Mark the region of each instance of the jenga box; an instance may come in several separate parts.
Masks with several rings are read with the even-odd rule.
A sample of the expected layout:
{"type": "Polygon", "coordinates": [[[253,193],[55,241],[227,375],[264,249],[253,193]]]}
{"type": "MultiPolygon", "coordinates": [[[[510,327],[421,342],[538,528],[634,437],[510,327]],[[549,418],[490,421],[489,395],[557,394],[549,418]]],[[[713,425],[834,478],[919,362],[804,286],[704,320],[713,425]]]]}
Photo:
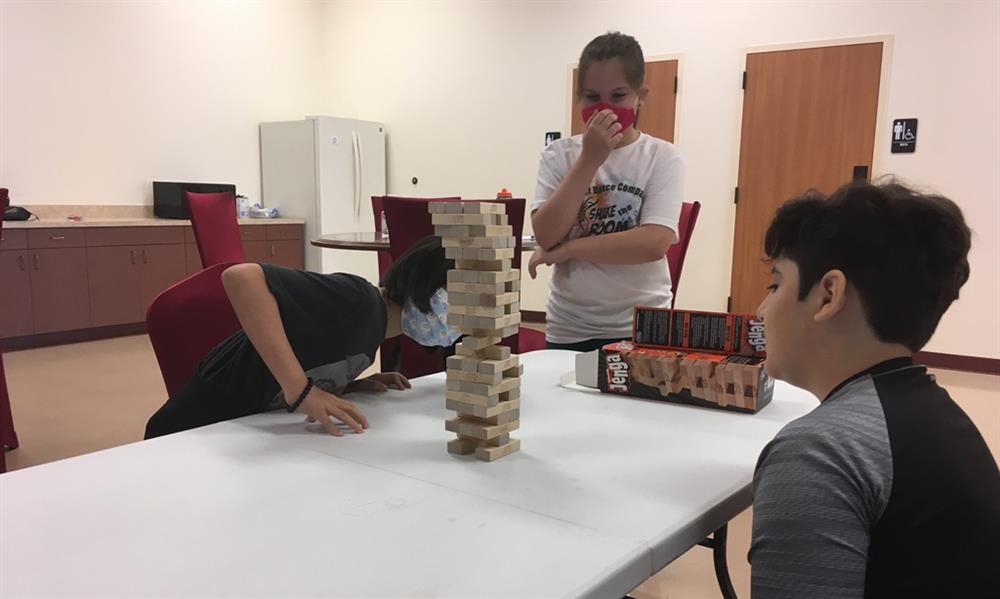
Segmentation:
{"type": "Polygon", "coordinates": [[[771,401],[773,392],[773,380],[764,373],[762,357],[739,354],[705,353],[638,347],[627,341],[607,345],[600,349],[598,356],[598,387],[602,392],[620,394],[649,399],[755,414],[771,401]]]}
{"type": "Polygon", "coordinates": [[[680,310],[635,306],[633,320],[633,342],[638,347],[654,347],[684,351],[694,350],[765,357],[765,342],[763,323],[751,315],[680,310]]]}

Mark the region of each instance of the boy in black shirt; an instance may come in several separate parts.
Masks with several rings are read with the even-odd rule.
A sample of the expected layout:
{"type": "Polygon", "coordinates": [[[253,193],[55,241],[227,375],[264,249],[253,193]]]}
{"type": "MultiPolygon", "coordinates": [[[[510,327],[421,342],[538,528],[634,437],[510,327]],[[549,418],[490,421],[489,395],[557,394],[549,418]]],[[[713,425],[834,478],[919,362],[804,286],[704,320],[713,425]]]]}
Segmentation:
{"type": "Polygon", "coordinates": [[[201,362],[190,382],[148,420],[145,437],[150,438],[274,409],[295,407],[336,437],[345,434],[333,418],[360,434],[369,425],[357,405],[338,396],[354,390],[384,391],[388,388],[409,388],[409,382],[400,373],[380,373],[359,381],[354,379],[371,364],[382,340],[404,333],[427,345],[452,345],[458,335],[445,325],[447,305],[443,289],[453,261],[446,259],[439,238],[431,236],[415,244],[387,271],[381,289],[359,277],[342,273],[325,275],[264,264],[239,264],[224,271],[221,279],[243,329],[217,345],[201,362]]]}
{"type": "Polygon", "coordinates": [[[754,599],[898,597],[999,597],[1000,589],[1000,472],[978,429],[913,355],[930,339],[940,319],[969,277],[970,232],[958,207],[945,197],[923,195],[897,184],[875,185],[864,183],[844,186],[827,199],[815,193],[790,201],[779,209],[765,237],[765,249],[773,264],[769,294],[759,308],[767,340],[766,372],[823,398],[816,410],[786,426],[761,453],[754,478],[754,526],[750,554],[754,599]]]}

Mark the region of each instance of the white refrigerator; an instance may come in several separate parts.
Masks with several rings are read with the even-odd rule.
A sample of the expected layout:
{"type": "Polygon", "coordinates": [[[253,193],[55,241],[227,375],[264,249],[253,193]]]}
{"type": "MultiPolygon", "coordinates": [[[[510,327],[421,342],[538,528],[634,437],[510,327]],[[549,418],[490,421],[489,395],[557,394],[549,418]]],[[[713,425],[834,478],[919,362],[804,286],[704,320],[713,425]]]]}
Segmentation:
{"type": "Polygon", "coordinates": [[[348,272],[365,277],[376,285],[378,281],[376,252],[323,249],[312,246],[308,240],[323,234],[353,232],[375,232],[370,196],[385,194],[386,178],[385,129],[381,123],[322,116],[310,116],[303,120],[265,123],[260,124],[262,199],[263,206],[278,208],[282,217],[305,219],[305,265],[307,270],[323,273],[348,272]]]}

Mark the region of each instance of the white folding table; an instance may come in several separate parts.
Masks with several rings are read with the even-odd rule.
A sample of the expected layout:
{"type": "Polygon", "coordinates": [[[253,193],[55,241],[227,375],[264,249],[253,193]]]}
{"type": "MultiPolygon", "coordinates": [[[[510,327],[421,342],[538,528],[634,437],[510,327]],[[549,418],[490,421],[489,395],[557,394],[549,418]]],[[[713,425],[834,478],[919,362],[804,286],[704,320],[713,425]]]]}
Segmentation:
{"type": "Polygon", "coordinates": [[[101,597],[201,596],[224,597],[330,596],[551,597],[620,597],[751,505],[750,484],[757,454],[784,424],[808,412],[817,403],[807,392],[779,383],[772,403],[756,416],[621,397],[559,387],[560,376],[573,368],[573,352],[542,351],[521,355],[526,370],[522,382],[521,451],[491,463],[448,454],[443,374],[414,380],[411,391],[352,396],[372,423],[367,433],[336,438],[306,430],[300,415],[264,414],[0,475],[0,596],[101,597]]]}

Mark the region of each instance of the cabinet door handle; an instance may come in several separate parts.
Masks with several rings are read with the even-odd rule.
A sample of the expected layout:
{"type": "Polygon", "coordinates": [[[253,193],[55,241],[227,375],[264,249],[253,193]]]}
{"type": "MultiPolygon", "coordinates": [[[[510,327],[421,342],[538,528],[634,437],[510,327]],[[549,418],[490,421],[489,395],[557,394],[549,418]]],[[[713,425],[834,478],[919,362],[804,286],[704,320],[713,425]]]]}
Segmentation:
{"type": "Polygon", "coordinates": [[[142,260],[143,264],[147,264],[148,262],[148,258],[147,251],[146,249],[142,249],[141,254],[142,252],[142,260]]]}
{"type": "Polygon", "coordinates": [[[50,236],[50,240],[57,241],[64,240],[66,239],[65,236],[50,236]]]}
{"type": "Polygon", "coordinates": [[[24,255],[18,255],[18,263],[20,271],[25,271],[26,267],[24,257],[24,255]]]}
{"type": "Polygon", "coordinates": [[[136,258],[136,253],[135,249],[130,251],[130,256],[131,264],[134,265],[137,263],[136,258]]]}
{"type": "Polygon", "coordinates": [[[36,271],[40,270],[40,259],[38,254],[34,254],[36,255],[33,255],[34,268],[36,271]]]}
{"type": "Polygon", "coordinates": [[[270,255],[271,257],[275,257],[276,253],[275,246],[274,244],[271,244],[270,249],[270,255]]]}

